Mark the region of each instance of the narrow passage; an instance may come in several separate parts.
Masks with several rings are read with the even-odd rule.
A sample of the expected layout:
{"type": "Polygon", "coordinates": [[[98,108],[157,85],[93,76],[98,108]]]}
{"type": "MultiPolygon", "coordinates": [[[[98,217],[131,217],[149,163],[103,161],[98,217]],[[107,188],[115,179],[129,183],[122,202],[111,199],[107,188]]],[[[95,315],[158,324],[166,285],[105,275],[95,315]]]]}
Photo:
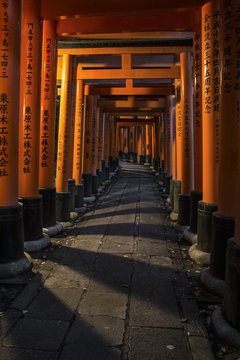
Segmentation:
{"type": "Polygon", "coordinates": [[[212,359],[208,341],[197,321],[199,309],[188,293],[188,283],[183,268],[183,264],[175,230],[170,227],[166,209],[153,174],[143,166],[126,163],[121,163],[121,171],[119,176],[91,210],[74,226],[64,229],[63,233],[54,239],[52,247],[46,251],[35,255],[35,276],[14,301],[11,306],[9,316],[4,323],[8,334],[2,339],[0,360],[18,359],[63,360],[103,360],[206,359],[212,359]]]}

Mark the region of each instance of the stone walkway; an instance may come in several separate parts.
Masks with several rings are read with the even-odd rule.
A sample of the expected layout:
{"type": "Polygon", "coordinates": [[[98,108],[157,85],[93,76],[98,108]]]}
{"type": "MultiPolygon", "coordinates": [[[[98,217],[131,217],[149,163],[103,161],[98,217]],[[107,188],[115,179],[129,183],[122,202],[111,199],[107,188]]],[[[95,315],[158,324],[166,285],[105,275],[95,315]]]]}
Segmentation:
{"type": "Polygon", "coordinates": [[[165,206],[153,175],[143,166],[122,163],[119,177],[83,218],[71,227],[64,229],[63,233],[52,239],[52,246],[44,252],[34,254],[34,275],[0,318],[0,331],[1,337],[0,360],[6,360],[93,360],[162,360],[213,359],[204,325],[199,323],[199,310],[195,301],[191,295],[176,232],[170,226],[165,206]]]}

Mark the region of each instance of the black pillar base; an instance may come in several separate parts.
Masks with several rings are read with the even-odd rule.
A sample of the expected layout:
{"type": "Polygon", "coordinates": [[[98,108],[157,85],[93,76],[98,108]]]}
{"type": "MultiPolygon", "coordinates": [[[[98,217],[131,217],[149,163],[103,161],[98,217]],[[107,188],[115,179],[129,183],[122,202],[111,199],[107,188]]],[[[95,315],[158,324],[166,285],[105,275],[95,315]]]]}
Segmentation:
{"type": "Polygon", "coordinates": [[[167,183],[167,171],[163,171],[163,181],[162,179],[163,183],[163,185],[166,189],[167,183]]]}
{"type": "Polygon", "coordinates": [[[123,159],[124,155],[123,151],[119,151],[118,155],[120,159],[123,159]]]}
{"type": "Polygon", "coordinates": [[[178,200],[178,224],[181,225],[185,226],[190,224],[190,195],[180,194],[179,193],[178,200]]]}
{"type": "Polygon", "coordinates": [[[102,171],[103,177],[103,181],[105,181],[105,160],[102,160],[102,171]]]}
{"type": "Polygon", "coordinates": [[[164,173],[164,169],[163,168],[159,168],[159,181],[162,181],[163,182],[164,173]]]}
{"type": "Polygon", "coordinates": [[[105,178],[104,176],[106,182],[107,179],[108,181],[109,179],[109,167],[105,167],[105,178]]]}
{"type": "Polygon", "coordinates": [[[198,202],[202,200],[202,192],[194,191],[195,190],[191,191],[190,206],[190,230],[191,232],[196,234],[197,232],[198,214],[198,202]]]}
{"type": "Polygon", "coordinates": [[[155,158],[151,158],[151,166],[154,170],[155,168],[155,158]]]}
{"type": "Polygon", "coordinates": [[[38,239],[42,238],[43,234],[42,233],[43,224],[42,217],[42,197],[43,196],[39,195],[38,196],[26,198],[19,198],[19,202],[23,205],[23,216],[24,240],[25,242],[30,241],[38,240],[38,239]]]}
{"type": "Polygon", "coordinates": [[[198,226],[197,230],[198,238],[198,249],[205,252],[210,252],[211,232],[212,214],[217,211],[217,205],[215,204],[209,204],[199,200],[198,205],[198,226]]]}
{"type": "Polygon", "coordinates": [[[144,164],[145,160],[145,159],[144,155],[137,154],[137,163],[140,164],[144,164]]]}
{"type": "Polygon", "coordinates": [[[171,179],[170,182],[170,189],[169,193],[170,197],[169,195],[170,201],[170,206],[173,207],[174,205],[174,187],[175,179],[171,179]]]}
{"type": "Polygon", "coordinates": [[[82,174],[82,177],[84,181],[84,197],[91,197],[92,195],[92,174],[88,173],[86,174],[82,174]]]}
{"type": "Polygon", "coordinates": [[[145,158],[145,163],[150,165],[151,161],[151,155],[146,155],[145,158]]]}
{"type": "Polygon", "coordinates": [[[23,221],[23,208],[21,204],[16,204],[18,205],[4,207],[0,207],[0,232],[1,236],[0,247],[0,264],[4,264],[13,262],[18,260],[24,257],[24,244],[23,221]]]}
{"type": "Polygon", "coordinates": [[[239,287],[240,281],[240,246],[236,243],[232,237],[228,242],[226,258],[226,268],[225,283],[224,306],[224,310],[226,318],[231,325],[237,330],[240,331],[240,285],[239,287]]]}
{"type": "Polygon", "coordinates": [[[93,194],[97,194],[98,190],[98,176],[96,175],[92,175],[92,192],[93,194]]]}
{"type": "Polygon", "coordinates": [[[74,211],[75,209],[75,179],[68,179],[68,192],[70,192],[70,211],[74,211]]]}
{"type": "Polygon", "coordinates": [[[83,207],[84,203],[83,201],[84,193],[84,184],[76,184],[75,187],[75,208],[78,208],[83,207]]]}
{"type": "Polygon", "coordinates": [[[131,152],[128,152],[126,155],[126,159],[129,161],[130,160],[130,156],[131,152]]]}
{"type": "Polygon", "coordinates": [[[160,165],[159,159],[155,159],[155,166],[154,166],[156,173],[159,173],[160,165]]]}
{"type": "Polygon", "coordinates": [[[56,192],[56,217],[57,221],[64,222],[68,221],[70,218],[70,200],[71,196],[70,192],[56,192]]]}
{"type": "Polygon", "coordinates": [[[134,161],[134,152],[129,152],[129,159],[132,164],[134,161]]]}
{"type": "Polygon", "coordinates": [[[172,178],[171,176],[167,176],[166,179],[166,194],[170,194],[170,182],[172,178]]]}
{"type": "Polygon", "coordinates": [[[210,265],[210,273],[217,278],[224,280],[225,278],[226,255],[228,239],[233,237],[234,233],[235,219],[231,217],[224,216],[216,212],[212,214],[211,246],[210,265]]]}
{"type": "Polygon", "coordinates": [[[175,180],[174,185],[174,203],[173,205],[174,211],[177,215],[179,212],[179,196],[181,193],[181,181],[179,180],[175,180]]]}
{"type": "Polygon", "coordinates": [[[137,155],[138,155],[135,151],[134,153],[134,163],[137,163],[137,155]]]}
{"type": "Polygon", "coordinates": [[[53,226],[57,225],[56,224],[56,189],[57,188],[54,187],[50,188],[41,188],[39,189],[39,193],[42,197],[42,207],[43,223],[43,227],[45,228],[53,226]]]}
{"type": "Polygon", "coordinates": [[[96,173],[98,177],[98,186],[102,186],[103,182],[103,172],[98,169],[97,168],[96,173]]]}

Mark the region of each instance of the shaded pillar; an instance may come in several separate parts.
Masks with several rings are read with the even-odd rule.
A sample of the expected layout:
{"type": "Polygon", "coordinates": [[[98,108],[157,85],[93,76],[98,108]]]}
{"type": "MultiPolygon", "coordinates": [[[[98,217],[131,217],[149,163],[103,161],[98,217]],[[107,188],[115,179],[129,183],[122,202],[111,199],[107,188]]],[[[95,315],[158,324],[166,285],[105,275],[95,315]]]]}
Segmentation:
{"type": "Polygon", "coordinates": [[[198,202],[202,200],[202,74],[201,37],[201,32],[199,28],[198,31],[194,33],[194,43],[193,50],[194,48],[193,59],[193,78],[194,100],[193,107],[194,105],[194,122],[193,126],[194,136],[194,189],[191,193],[190,206],[190,232],[197,233],[198,206],[198,202]]]}
{"type": "Polygon", "coordinates": [[[239,57],[236,55],[240,48],[239,43],[239,36],[237,36],[240,22],[237,13],[239,10],[239,3],[234,5],[228,2],[222,3],[222,9],[220,39],[220,79],[223,79],[220,83],[220,90],[221,98],[219,111],[220,129],[218,136],[219,140],[219,176],[218,199],[218,211],[213,214],[212,221],[211,244],[210,267],[210,273],[215,277],[224,280],[225,276],[225,267],[227,243],[229,238],[234,236],[234,220],[236,213],[236,196],[239,185],[237,177],[237,173],[239,145],[239,125],[240,115],[239,104],[240,94],[239,57]]]}
{"type": "Polygon", "coordinates": [[[128,147],[128,129],[129,128],[125,127],[123,129],[123,147],[124,159],[128,158],[127,157],[128,147]]]}
{"type": "Polygon", "coordinates": [[[144,163],[143,152],[143,128],[142,126],[138,126],[137,129],[137,140],[138,154],[138,158],[137,160],[138,164],[142,164],[144,163]]]}
{"type": "Polygon", "coordinates": [[[43,227],[48,227],[55,226],[56,222],[56,189],[54,185],[54,161],[55,139],[56,102],[56,79],[57,57],[56,21],[44,20],[43,25],[42,54],[41,95],[40,118],[40,138],[39,161],[39,192],[42,196],[43,210],[43,227]]]}
{"type": "Polygon", "coordinates": [[[177,172],[176,153],[176,124],[175,117],[176,119],[175,112],[175,103],[176,105],[175,97],[173,97],[172,100],[172,144],[171,148],[172,160],[172,169],[171,174],[172,172],[172,177],[170,181],[170,188],[169,195],[170,193],[169,201],[171,206],[173,207],[174,205],[174,184],[177,178],[177,172]]]}
{"type": "Polygon", "coordinates": [[[197,246],[200,251],[209,252],[210,248],[211,231],[212,213],[217,210],[218,198],[218,188],[219,150],[219,102],[220,90],[219,86],[220,82],[219,71],[219,31],[215,31],[215,23],[219,23],[220,19],[220,2],[217,0],[206,3],[202,8],[202,146],[203,150],[202,165],[202,185],[203,199],[198,204],[198,241],[197,246]]]}
{"type": "Polygon", "coordinates": [[[109,115],[107,114],[105,114],[104,123],[104,152],[105,170],[105,175],[104,180],[107,181],[109,180],[109,169],[108,165],[109,155],[109,147],[110,129],[110,122],[109,115]]]}
{"type": "Polygon", "coordinates": [[[70,193],[68,190],[69,164],[69,135],[71,116],[71,101],[70,97],[72,85],[72,57],[69,55],[63,55],[62,71],[61,94],[60,104],[59,121],[58,141],[57,160],[56,187],[56,214],[57,220],[62,221],[68,221],[70,217],[70,193]]]}
{"type": "Polygon", "coordinates": [[[193,114],[192,81],[191,53],[180,53],[181,73],[181,98],[182,120],[182,149],[181,154],[182,172],[181,193],[178,198],[179,204],[178,223],[181,225],[189,225],[190,221],[190,194],[193,188],[194,184],[193,171],[194,171],[193,164],[193,114]]]}
{"type": "Polygon", "coordinates": [[[133,126],[129,126],[129,154],[130,162],[134,162],[134,128],[133,126]]]}
{"type": "Polygon", "coordinates": [[[93,194],[97,194],[98,190],[98,177],[96,172],[97,168],[97,98],[98,97],[94,96],[92,106],[92,115],[91,119],[89,119],[92,123],[91,142],[91,164],[92,184],[92,192],[93,194]]]}
{"type": "Polygon", "coordinates": [[[164,137],[165,139],[165,149],[166,157],[165,155],[166,176],[166,185],[165,183],[166,189],[166,193],[169,194],[170,192],[170,181],[172,177],[172,156],[173,158],[172,152],[173,132],[173,111],[172,96],[167,96],[166,99],[165,123],[164,137]]]}
{"type": "Polygon", "coordinates": [[[97,119],[98,125],[98,131],[97,138],[98,136],[97,149],[97,166],[98,180],[99,186],[102,186],[103,182],[103,140],[103,114],[101,110],[99,108],[97,116],[99,118],[97,119]]]}
{"type": "Polygon", "coordinates": [[[41,88],[40,84],[41,72],[41,55],[42,34],[40,8],[40,1],[22,0],[21,32],[20,78],[19,120],[19,137],[18,190],[19,201],[23,204],[24,233],[25,249],[32,251],[48,246],[50,241],[48,235],[43,235],[42,230],[43,225],[42,216],[42,197],[39,193],[39,157],[40,107],[40,96],[41,88]]]}
{"type": "Polygon", "coordinates": [[[151,125],[146,124],[145,138],[146,140],[146,153],[145,164],[150,165],[151,155],[151,143],[150,139],[151,135],[151,125]]]}
{"type": "Polygon", "coordinates": [[[2,25],[7,27],[8,32],[0,31],[0,38],[1,44],[0,53],[2,59],[7,56],[7,63],[0,61],[0,115],[1,119],[0,130],[0,159],[1,163],[0,174],[0,231],[1,235],[0,248],[0,278],[10,278],[28,270],[31,266],[31,258],[24,251],[23,218],[23,209],[22,205],[18,203],[18,130],[19,126],[18,122],[19,114],[19,78],[20,38],[21,8],[21,3],[16,0],[7,3],[5,8],[1,3],[0,8],[0,20],[2,25]]]}
{"type": "Polygon", "coordinates": [[[83,118],[84,96],[84,84],[82,79],[76,79],[76,96],[75,113],[74,136],[73,159],[73,164],[72,177],[75,181],[75,207],[78,208],[83,206],[83,200],[84,186],[82,182],[82,161],[83,139],[83,118]]]}

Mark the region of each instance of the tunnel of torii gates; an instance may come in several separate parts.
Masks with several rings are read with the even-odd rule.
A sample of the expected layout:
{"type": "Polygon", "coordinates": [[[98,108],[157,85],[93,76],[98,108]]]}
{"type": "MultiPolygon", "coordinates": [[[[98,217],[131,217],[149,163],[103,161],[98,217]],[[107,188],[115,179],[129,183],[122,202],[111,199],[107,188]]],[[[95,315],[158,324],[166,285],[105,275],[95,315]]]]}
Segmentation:
{"type": "Polygon", "coordinates": [[[62,229],[60,222],[67,221],[75,209],[79,209],[103,187],[117,170],[119,158],[151,166],[160,185],[165,187],[172,209],[171,218],[180,225],[189,226],[183,235],[193,243],[190,254],[195,261],[210,264],[209,269],[201,275],[204,284],[225,296],[224,309],[226,319],[235,329],[240,330],[239,292],[240,274],[240,195],[238,190],[240,182],[239,124],[240,116],[240,0],[217,0],[204,2],[197,0],[146,1],[124,0],[119,3],[93,0],[90,7],[81,1],[17,0],[2,0],[0,4],[1,30],[0,94],[0,279],[6,279],[15,276],[31,268],[31,257],[26,253],[44,248],[50,244],[49,234],[55,234],[62,229]],[[81,39],[94,39],[94,46],[81,46],[81,39]],[[56,104],[60,98],[59,114],[56,118],[56,104]],[[98,38],[103,42],[101,46],[96,46],[98,38]]]}

